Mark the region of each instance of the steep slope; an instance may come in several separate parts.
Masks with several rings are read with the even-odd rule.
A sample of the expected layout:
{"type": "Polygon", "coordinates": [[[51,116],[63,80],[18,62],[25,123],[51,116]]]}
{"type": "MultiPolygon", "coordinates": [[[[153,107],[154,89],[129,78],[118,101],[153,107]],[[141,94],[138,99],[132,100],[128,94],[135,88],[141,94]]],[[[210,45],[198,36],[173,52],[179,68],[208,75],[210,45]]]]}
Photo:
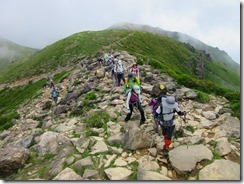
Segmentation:
{"type": "MultiPolygon", "coordinates": [[[[126,115],[125,98],[122,87],[112,87],[112,79],[103,76],[107,66],[100,66],[97,62],[97,57],[81,60],[82,65],[74,66],[74,70],[66,74],[55,75],[55,85],[62,91],[58,101],[58,105],[54,105],[49,98],[50,88],[39,89],[38,95],[21,106],[18,110],[20,117],[9,130],[0,131],[0,178],[6,180],[100,180],[196,180],[240,180],[240,120],[231,116],[231,110],[225,107],[230,102],[223,97],[205,94],[206,99],[201,102],[199,92],[185,87],[179,84],[172,78],[149,65],[139,65],[141,73],[142,89],[141,98],[146,117],[145,125],[139,126],[140,116],[139,112],[134,110],[131,120],[126,123],[124,119],[126,115]],[[164,84],[178,100],[181,110],[188,112],[185,121],[176,115],[177,122],[173,142],[170,147],[169,159],[165,159],[160,153],[163,145],[164,139],[161,134],[153,134],[154,124],[152,110],[147,104],[151,99],[153,88],[159,84],[164,84]]],[[[117,51],[112,53],[118,58],[123,60],[126,67],[130,68],[136,58],[124,51],[117,51]]],[[[42,80],[29,85],[38,85],[46,81],[42,80]]]]}
{"type": "Polygon", "coordinates": [[[5,67],[12,63],[17,62],[17,60],[26,56],[28,56],[38,51],[37,50],[37,49],[30,48],[22,46],[5,39],[0,37],[0,70],[4,70],[5,67]]]}
{"type": "Polygon", "coordinates": [[[220,48],[210,46],[204,43],[197,39],[185,34],[179,32],[175,32],[167,31],[157,27],[153,27],[148,25],[142,25],[130,23],[123,23],[116,24],[108,28],[109,29],[114,29],[133,30],[144,31],[167,36],[173,39],[177,40],[181,42],[188,43],[195,47],[195,48],[200,50],[204,50],[211,55],[212,59],[220,62],[230,67],[234,70],[240,75],[240,65],[233,60],[225,51],[218,49],[220,48]]]}
{"type": "Polygon", "coordinates": [[[188,44],[181,43],[167,37],[144,32],[117,30],[106,30],[104,31],[98,31],[94,32],[88,31],[75,34],[57,42],[43,49],[29,58],[21,61],[21,62],[14,64],[0,74],[0,81],[5,83],[26,77],[30,77],[34,75],[38,75],[56,70],[58,68],[75,64],[85,57],[89,57],[93,56],[100,51],[108,51],[120,49],[126,50],[137,57],[139,62],[146,62],[147,59],[151,59],[151,63],[159,68],[164,72],[168,73],[175,78],[185,74],[202,79],[222,79],[220,80],[212,81],[222,85],[223,75],[224,73],[224,82],[229,85],[225,86],[238,91],[240,86],[239,83],[240,81],[239,76],[234,74],[229,76],[229,69],[224,71],[226,73],[214,72],[207,72],[212,68],[207,66],[211,64],[214,65],[209,55],[203,51],[197,50],[188,44]],[[215,75],[215,77],[210,77],[215,75]]]}

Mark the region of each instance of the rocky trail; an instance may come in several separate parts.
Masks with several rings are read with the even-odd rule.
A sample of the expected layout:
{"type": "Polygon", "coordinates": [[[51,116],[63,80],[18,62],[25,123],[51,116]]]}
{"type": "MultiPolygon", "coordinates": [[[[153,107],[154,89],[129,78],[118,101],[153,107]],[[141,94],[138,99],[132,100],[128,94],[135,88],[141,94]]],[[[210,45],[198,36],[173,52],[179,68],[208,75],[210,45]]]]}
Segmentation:
{"type": "MultiPolygon", "coordinates": [[[[104,67],[100,67],[95,58],[92,60],[84,59],[81,66],[76,69],[65,79],[59,84],[55,84],[62,90],[56,107],[49,98],[50,88],[43,89],[43,94],[33,101],[23,104],[18,111],[21,116],[10,129],[0,132],[0,176],[6,180],[240,180],[240,119],[231,116],[231,110],[226,108],[229,101],[222,97],[210,96],[210,102],[203,104],[195,100],[197,95],[194,90],[179,85],[166,74],[160,74],[158,70],[152,70],[149,65],[139,65],[142,84],[142,105],[145,112],[146,120],[145,125],[139,126],[140,118],[140,111],[134,111],[131,120],[126,123],[124,121],[127,112],[125,106],[125,98],[122,87],[112,87],[112,79],[104,77],[104,67]],[[152,99],[151,95],[161,92],[155,87],[159,84],[163,84],[170,90],[175,91],[171,94],[178,99],[180,110],[188,112],[185,123],[178,115],[177,119],[176,132],[183,129],[184,135],[174,135],[167,160],[160,153],[163,146],[163,135],[153,134],[153,116],[150,108],[147,104],[152,99]]],[[[118,59],[122,59],[129,68],[136,58],[123,51],[113,53],[118,59]]]]}

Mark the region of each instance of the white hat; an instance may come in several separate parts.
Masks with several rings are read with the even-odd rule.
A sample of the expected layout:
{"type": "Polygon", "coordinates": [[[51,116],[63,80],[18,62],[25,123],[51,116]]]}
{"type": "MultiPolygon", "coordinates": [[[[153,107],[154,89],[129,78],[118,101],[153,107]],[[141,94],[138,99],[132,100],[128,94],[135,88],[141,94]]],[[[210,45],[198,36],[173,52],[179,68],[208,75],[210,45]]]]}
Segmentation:
{"type": "Polygon", "coordinates": [[[134,85],[133,88],[133,90],[136,92],[134,93],[140,94],[140,87],[138,85],[134,85]]]}
{"type": "Polygon", "coordinates": [[[118,64],[122,64],[122,61],[120,60],[119,59],[118,64]]]}
{"type": "Polygon", "coordinates": [[[179,105],[177,104],[179,103],[175,102],[175,98],[173,96],[169,96],[165,98],[162,98],[162,102],[163,106],[164,107],[172,109],[177,107],[179,105]]]}

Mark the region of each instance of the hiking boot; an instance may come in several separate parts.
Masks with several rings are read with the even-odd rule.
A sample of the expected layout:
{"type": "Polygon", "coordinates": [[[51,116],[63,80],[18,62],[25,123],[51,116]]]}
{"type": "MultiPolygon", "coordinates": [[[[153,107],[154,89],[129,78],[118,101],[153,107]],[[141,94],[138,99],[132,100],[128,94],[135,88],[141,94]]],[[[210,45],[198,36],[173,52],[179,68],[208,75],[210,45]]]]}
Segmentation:
{"type": "Polygon", "coordinates": [[[162,151],[164,156],[167,157],[168,157],[168,152],[170,152],[166,149],[164,147],[162,151]]]}
{"type": "Polygon", "coordinates": [[[140,126],[144,124],[145,122],[145,120],[141,120],[140,122],[140,126]]]}

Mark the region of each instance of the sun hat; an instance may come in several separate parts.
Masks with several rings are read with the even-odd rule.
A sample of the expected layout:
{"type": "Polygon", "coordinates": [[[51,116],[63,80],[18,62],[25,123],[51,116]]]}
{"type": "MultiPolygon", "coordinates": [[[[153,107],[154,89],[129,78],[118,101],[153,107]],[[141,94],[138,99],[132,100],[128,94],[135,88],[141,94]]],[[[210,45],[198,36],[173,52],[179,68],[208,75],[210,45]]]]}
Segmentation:
{"type": "Polygon", "coordinates": [[[173,96],[169,96],[165,98],[162,98],[162,102],[163,106],[164,107],[172,109],[177,107],[179,105],[177,104],[179,103],[175,102],[175,98],[173,96]]]}
{"type": "Polygon", "coordinates": [[[134,90],[136,94],[140,94],[140,87],[138,85],[134,85],[133,87],[133,91],[134,90]]]}

